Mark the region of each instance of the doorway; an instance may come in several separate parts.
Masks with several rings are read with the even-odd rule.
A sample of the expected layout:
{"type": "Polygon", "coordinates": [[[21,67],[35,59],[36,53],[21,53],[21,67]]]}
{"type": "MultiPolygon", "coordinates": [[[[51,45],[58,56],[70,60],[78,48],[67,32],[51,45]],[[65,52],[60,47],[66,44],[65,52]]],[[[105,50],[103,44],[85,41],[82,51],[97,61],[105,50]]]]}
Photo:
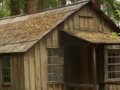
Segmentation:
{"type": "Polygon", "coordinates": [[[73,85],[68,87],[70,87],[70,90],[92,90],[92,85],[91,85],[93,82],[93,73],[92,69],[93,71],[92,63],[93,65],[91,58],[92,58],[92,54],[91,49],[89,45],[70,45],[72,46],[67,46],[65,50],[65,82],[67,82],[69,86],[69,84],[71,84],[73,85]]]}

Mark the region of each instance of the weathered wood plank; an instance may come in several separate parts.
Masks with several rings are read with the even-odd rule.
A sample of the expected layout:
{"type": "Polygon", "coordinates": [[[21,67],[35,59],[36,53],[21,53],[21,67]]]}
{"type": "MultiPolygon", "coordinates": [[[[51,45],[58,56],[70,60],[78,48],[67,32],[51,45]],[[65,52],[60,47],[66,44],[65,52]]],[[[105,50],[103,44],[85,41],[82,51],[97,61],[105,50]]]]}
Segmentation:
{"type": "MultiPolygon", "coordinates": [[[[89,19],[89,18],[84,17],[84,22],[85,26],[84,27],[85,29],[89,29],[88,27],[89,25],[89,21],[88,23],[89,19]]],[[[84,16],[88,16],[88,8],[86,7],[84,7],[84,16]]]]}
{"type": "Polygon", "coordinates": [[[71,87],[93,87],[95,85],[91,84],[69,84],[66,86],[71,87]]]}
{"type": "Polygon", "coordinates": [[[107,32],[106,29],[106,23],[104,21],[103,25],[104,31],[102,31],[106,33],[107,32]]]}
{"type": "MultiPolygon", "coordinates": [[[[2,56],[0,54],[0,76],[2,76],[2,56]]],[[[1,83],[2,85],[2,77],[0,77],[0,90],[2,90],[1,83]]]]}
{"type": "Polygon", "coordinates": [[[19,61],[20,59],[20,81],[21,87],[20,85],[20,90],[25,90],[24,85],[26,84],[22,81],[26,80],[24,78],[24,54],[20,54],[19,61]]]}
{"type": "Polygon", "coordinates": [[[106,85],[106,90],[113,90],[113,85],[106,85]]]}
{"type": "Polygon", "coordinates": [[[41,50],[40,48],[41,58],[41,86],[42,88],[40,89],[45,90],[47,90],[47,54],[46,41],[46,36],[45,38],[41,40],[40,46],[41,50]]]}
{"type": "Polygon", "coordinates": [[[58,48],[59,46],[58,36],[58,32],[57,27],[53,32],[53,46],[54,48],[58,48]]]}
{"type": "Polygon", "coordinates": [[[17,90],[21,90],[21,82],[20,84],[21,77],[20,72],[23,71],[19,69],[21,68],[20,63],[21,59],[20,54],[15,55],[17,54],[13,55],[16,57],[16,63],[17,67],[16,65],[17,70],[16,75],[17,73],[17,80],[16,78],[17,82],[17,85],[16,83],[17,90]]]}
{"type": "Polygon", "coordinates": [[[30,77],[29,64],[29,57],[28,53],[25,53],[24,58],[24,79],[25,77],[24,81],[25,85],[25,90],[30,90],[30,79],[29,81],[30,77]]]}
{"type": "Polygon", "coordinates": [[[73,16],[70,16],[69,19],[69,30],[73,30],[74,25],[73,22],[73,16]]]}
{"type": "Polygon", "coordinates": [[[111,90],[117,90],[117,89],[116,85],[113,85],[113,89],[111,90]]]}
{"type": "Polygon", "coordinates": [[[93,12],[94,16],[94,31],[98,31],[99,27],[99,23],[98,18],[99,18],[95,11],[93,12]]]}
{"type": "Polygon", "coordinates": [[[79,23],[80,25],[79,18],[79,13],[78,12],[74,13],[73,19],[74,19],[73,23],[74,21],[74,30],[79,30],[79,23]]]}
{"type": "Polygon", "coordinates": [[[90,31],[93,31],[94,27],[94,22],[93,21],[94,19],[93,12],[89,6],[88,8],[88,16],[91,16],[91,18],[88,18],[88,27],[90,31]]]}
{"type": "Polygon", "coordinates": [[[108,72],[105,71],[108,71],[108,60],[107,53],[107,49],[106,48],[108,47],[105,47],[104,50],[104,56],[105,54],[104,61],[104,74],[105,82],[107,82],[108,78],[108,72]]]}
{"type": "Polygon", "coordinates": [[[120,85],[117,85],[117,90],[120,90],[120,85]]]}
{"type": "Polygon", "coordinates": [[[48,85],[48,90],[53,90],[53,85],[48,85]]]}
{"type": "Polygon", "coordinates": [[[94,86],[94,90],[98,90],[97,83],[97,72],[96,67],[97,69],[96,62],[96,50],[94,46],[92,52],[93,50],[93,80],[94,86]]]}
{"type": "Polygon", "coordinates": [[[59,89],[57,90],[62,90],[61,85],[59,85],[59,89]]]}
{"type": "Polygon", "coordinates": [[[99,21],[99,31],[102,32],[102,26],[103,22],[101,18],[99,21]]]}
{"type": "Polygon", "coordinates": [[[53,46],[53,31],[47,35],[47,48],[52,48],[53,46]]]}
{"type": "Polygon", "coordinates": [[[13,67],[14,72],[13,75],[17,77],[14,77],[13,81],[14,85],[13,88],[16,90],[20,89],[18,88],[20,87],[17,87],[18,82],[17,84],[18,78],[17,80],[18,74],[17,75],[18,72],[17,71],[18,67],[17,69],[18,65],[17,67],[17,61],[15,55],[13,55],[13,62],[14,64],[13,65],[14,69],[13,67]]]}
{"type": "Polygon", "coordinates": [[[35,76],[36,81],[35,79],[36,83],[35,81],[36,86],[36,90],[41,90],[41,83],[40,82],[41,80],[40,73],[41,75],[40,71],[41,67],[40,69],[40,59],[41,61],[40,56],[40,43],[37,43],[36,47],[35,45],[35,68],[36,78],[35,76]]]}
{"type": "Polygon", "coordinates": [[[30,75],[30,90],[35,90],[35,53],[34,46],[29,52],[29,61],[30,75]]]}
{"type": "Polygon", "coordinates": [[[68,20],[66,19],[64,22],[64,30],[69,30],[68,20]]]}
{"type": "MultiPolygon", "coordinates": [[[[79,23],[80,27],[80,30],[83,30],[84,28],[84,18],[83,17],[79,17],[79,19],[80,25],[79,23]]],[[[84,9],[82,8],[79,12],[79,16],[83,16],[84,14],[84,9]]]]}

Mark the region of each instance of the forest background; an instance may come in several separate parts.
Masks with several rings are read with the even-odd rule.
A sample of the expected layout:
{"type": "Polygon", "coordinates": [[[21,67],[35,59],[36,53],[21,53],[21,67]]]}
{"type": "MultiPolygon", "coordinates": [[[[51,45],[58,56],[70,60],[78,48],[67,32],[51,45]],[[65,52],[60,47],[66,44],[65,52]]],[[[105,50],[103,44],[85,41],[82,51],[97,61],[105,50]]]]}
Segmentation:
{"type": "MultiPolygon", "coordinates": [[[[59,7],[63,6],[67,4],[71,4],[76,2],[79,1],[86,1],[84,0],[0,0],[0,18],[8,17],[9,16],[28,14],[38,12],[44,11],[44,10],[52,8],[59,7]]],[[[114,21],[115,21],[115,23],[119,25],[120,23],[119,24],[120,20],[120,0],[94,0],[92,1],[96,3],[96,5],[99,5],[102,11],[106,14],[114,21]]]]}

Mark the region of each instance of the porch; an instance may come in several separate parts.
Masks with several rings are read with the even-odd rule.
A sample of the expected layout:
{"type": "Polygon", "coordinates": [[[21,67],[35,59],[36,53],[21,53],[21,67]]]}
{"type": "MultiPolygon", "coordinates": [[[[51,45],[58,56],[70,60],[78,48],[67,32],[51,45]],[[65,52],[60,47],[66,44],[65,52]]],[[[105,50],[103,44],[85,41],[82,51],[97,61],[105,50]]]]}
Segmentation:
{"type": "MultiPolygon", "coordinates": [[[[72,33],[73,34],[66,32],[62,32],[61,43],[62,46],[65,47],[65,67],[64,73],[65,77],[64,76],[65,82],[66,83],[62,84],[65,90],[119,90],[120,88],[120,82],[118,81],[109,81],[107,76],[106,78],[106,75],[108,75],[105,68],[108,66],[105,66],[106,62],[106,56],[105,47],[108,45],[113,45],[118,44],[119,46],[119,42],[115,43],[116,41],[113,40],[111,41],[107,39],[108,40],[104,40],[98,37],[99,38],[93,37],[90,41],[88,35],[88,39],[84,39],[84,37],[80,37],[72,33]],[[100,39],[102,40],[104,41],[100,41],[100,39]]],[[[52,87],[57,87],[55,86],[54,86],[52,87]]],[[[102,37],[101,34],[100,36],[102,37]]],[[[60,90],[62,90],[61,88],[60,90]]]]}

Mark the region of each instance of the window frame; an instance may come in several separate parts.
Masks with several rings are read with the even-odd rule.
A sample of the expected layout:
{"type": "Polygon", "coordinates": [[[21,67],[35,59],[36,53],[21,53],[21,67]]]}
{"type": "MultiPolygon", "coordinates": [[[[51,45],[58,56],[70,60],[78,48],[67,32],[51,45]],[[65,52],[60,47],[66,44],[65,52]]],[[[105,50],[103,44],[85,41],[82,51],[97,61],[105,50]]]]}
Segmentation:
{"type": "Polygon", "coordinates": [[[11,60],[9,59],[11,59],[10,56],[11,55],[3,55],[2,58],[2,85],[11,85],[11,60]],[[4,72],[5,72],[5,73],[4,74],[4,72]],[[6,74],[6,75],[5,76],[5,74],[6,74]]]}
{"type": "Polygon", "coordinates": [[[120,81],[120,77],[117,77],[117,74],[114,74],[118,72],[119,74],[120,72],[120,70],[117,70],[115,67],[119,66],[120,68],[120,63],[119,59],[120,60],[120,46],[116,45],[108,45],[106,46],[105,47],[105,66],[104,64],[105,71],[104,69],[105,73],[104,71],[105,77],[105,81],[120,81]],[[114,54],[114,56],[109,56],[113,54],[111,53],[110,55],[110,51],[111,52],[115,53],[114,54]],[[112,70],[114,66],[114,70],[112,72],[112,70]],[[110,72],[111,74],[109,77],[110,72]],[[115,60],[117,60],[118,58],[118,61],[115,60]],[[117,62],[119,61],[119,63],[117,62]]]}
{"type": "MultiPolygon", "coordinates": [[[[48,83],[63,83],[64,82],[64,48],[47,48],[48,52],[48,74],[47,72],[48,78],[48,83]],[[51,57],[53,62],[53,58],[56,57],[57,59],[57,56],[55,55],[53,55],[54,49],[56,51],[57,50],[61,50],[63,55],[62,55],[61,59],[62,57],[62,64],[53,64],[55,63],[49,64],[49,58],[51,57]],[[59,73],[60,72],[57,73],[53,71],[52,73],[50,72],[49,71],[49,66],[52,66],[54,69],[57,65],[59,67],[60,66],[61,67],[63,71],[59,73]],[[56,73],[57,76],[57,74],[60,75],[60,73],[63,78],[63,79],[59,80],[54,80],[53,78],[50,80],[49,81],[49,77],[50,73],[52,77],[54,77],[56,73]],[[49,50],[52,50],[52,56],[50,56],[49,55],[49,50]],[[52,76],[52,75],[53,75],[54,76],[52,76]]],[[[58,57],[59,57],[59,56],[58,55],[58,57]]]]}

